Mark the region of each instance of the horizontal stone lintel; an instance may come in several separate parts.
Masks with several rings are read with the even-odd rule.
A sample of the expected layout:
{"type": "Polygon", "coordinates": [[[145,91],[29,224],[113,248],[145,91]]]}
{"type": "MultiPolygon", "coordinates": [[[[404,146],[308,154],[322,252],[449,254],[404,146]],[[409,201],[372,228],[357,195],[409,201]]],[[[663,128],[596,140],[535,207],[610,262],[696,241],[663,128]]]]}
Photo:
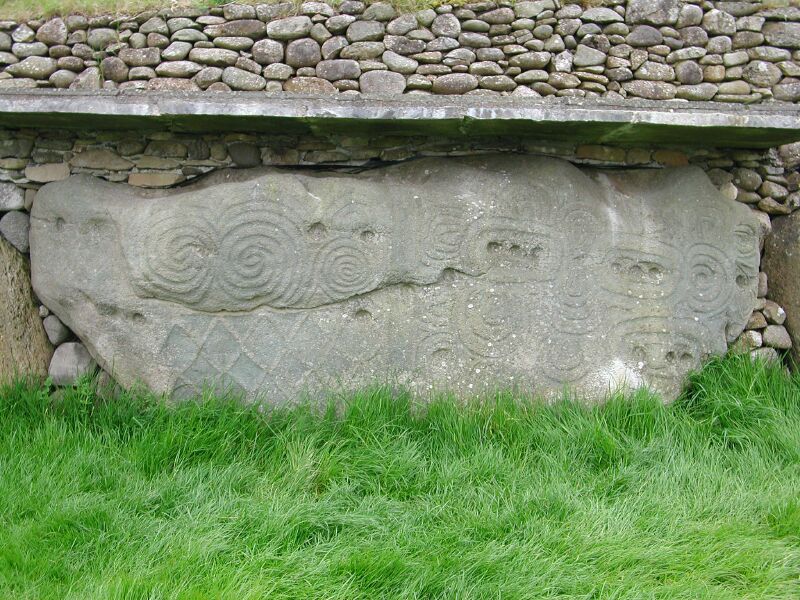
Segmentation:
{"type": "Polygon", "coordinates": [[[785,104],[742,105],[701,102],[628,100],[622,101],[570,98],[526,98],[463,96],[313,96],[283,93],[241,92],[237,93],[21,90],[0,92],[0,127],[19,128],[116,129],[150,129],[183,132],[250,132],[287,134],[410,135],[461,137],[507,136],[537,140],[590,144],[647,145],[707,147],[770,147],[800,140],[800,106],[785,104]]]}

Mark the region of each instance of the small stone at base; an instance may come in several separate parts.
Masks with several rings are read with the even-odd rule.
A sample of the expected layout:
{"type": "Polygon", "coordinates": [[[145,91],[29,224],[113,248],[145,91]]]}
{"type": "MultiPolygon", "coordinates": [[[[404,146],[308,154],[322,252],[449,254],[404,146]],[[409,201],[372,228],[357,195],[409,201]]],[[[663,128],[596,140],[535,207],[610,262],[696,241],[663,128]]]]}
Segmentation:
{"type": "Polygon", "coordinates": [[[43,323],[45,331],[49,340],[54,346],[57,346],[68,340],[71,334],[70,330],[54,315],[49,315],[44,318],[43,323]]]}
{"type": "Polygon", "coordinates": [[[71,385],[79,378],[84,375],[90,374],[97,365],[82,343],[72,342],[63,344],[57,347],[52,358],[49,369],[49,375],[54,385],[65,386],[71,385]]]}
{"type": "Polygon", "coordinates": [[[754,350],[750,352],[750,355],[753,360],[760,360],[769,363],[776,363],[780,361],[780,357],[778,353],[774,348],[767,347],[763,347],[754,350]]]}
{"type": "Polygon", "coordinates": [[[763,332],[763,337],[764,345],[774,348],[783,350],[790,349],[792,345],[791,339],[786,329],[781,325],[768,325],[763,332]]]}

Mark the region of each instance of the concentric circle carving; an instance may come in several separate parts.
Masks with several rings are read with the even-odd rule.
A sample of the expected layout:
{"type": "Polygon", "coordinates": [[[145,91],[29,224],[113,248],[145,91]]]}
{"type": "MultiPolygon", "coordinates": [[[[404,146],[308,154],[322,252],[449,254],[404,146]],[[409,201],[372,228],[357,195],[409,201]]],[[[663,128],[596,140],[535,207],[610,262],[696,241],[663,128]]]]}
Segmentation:
{"type": "Polygon", "coordinates": [[[686,298],[691,308],[699,312],[708,314],[723,310],[730,294],[731,290],[729,274],[726,265],[726,257],[719,249],[707,244],[696,244],[688,251],[687,272],[687,285],[686,298]]]}

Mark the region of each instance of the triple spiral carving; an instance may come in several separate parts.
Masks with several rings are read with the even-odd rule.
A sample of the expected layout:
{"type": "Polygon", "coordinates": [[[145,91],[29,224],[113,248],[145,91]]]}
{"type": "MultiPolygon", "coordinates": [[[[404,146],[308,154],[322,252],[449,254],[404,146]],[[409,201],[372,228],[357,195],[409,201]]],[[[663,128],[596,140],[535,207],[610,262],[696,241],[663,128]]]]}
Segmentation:
{"type": "Polygon", "coordinates": [[[377,286],[385,265],[381,265],[382,254],[374,250],[372,236],[340,234],[319,240],[292,214],[261,202],[246,202],[234,205],[216,216],[198,207],[160,212],[143,225],[146,250],[138,268],[137,285],[153,297],[183,304],[199,310],[239,310],[262,304],[278,307],[307,307],[340,300],[370,291],[377,286]]]}

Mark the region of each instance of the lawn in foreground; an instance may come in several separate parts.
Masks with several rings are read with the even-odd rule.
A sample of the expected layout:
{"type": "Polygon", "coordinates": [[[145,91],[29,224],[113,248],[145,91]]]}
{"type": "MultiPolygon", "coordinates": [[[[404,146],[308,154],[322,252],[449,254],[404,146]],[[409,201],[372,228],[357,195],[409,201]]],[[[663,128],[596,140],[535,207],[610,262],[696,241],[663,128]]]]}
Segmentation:
{"type": "Polygon", "coordinates": [[[348,399],[344,412],[301,409],[262,414],[218,401],[170,407],[144,396],[100,402],[86,382],[55,403],[42,386],[20,383],[0,388],[0,598],[150,599],[171,598],[670,598],[800,598],[800,379],[738,356],[712,363],[694,378],[691,392],[669,407],[644,394],[591,409],[569,402],[548,406],[505,398],[464,408],[444,399],[423,410],[399,394],[380,389],[348,399]]]}

